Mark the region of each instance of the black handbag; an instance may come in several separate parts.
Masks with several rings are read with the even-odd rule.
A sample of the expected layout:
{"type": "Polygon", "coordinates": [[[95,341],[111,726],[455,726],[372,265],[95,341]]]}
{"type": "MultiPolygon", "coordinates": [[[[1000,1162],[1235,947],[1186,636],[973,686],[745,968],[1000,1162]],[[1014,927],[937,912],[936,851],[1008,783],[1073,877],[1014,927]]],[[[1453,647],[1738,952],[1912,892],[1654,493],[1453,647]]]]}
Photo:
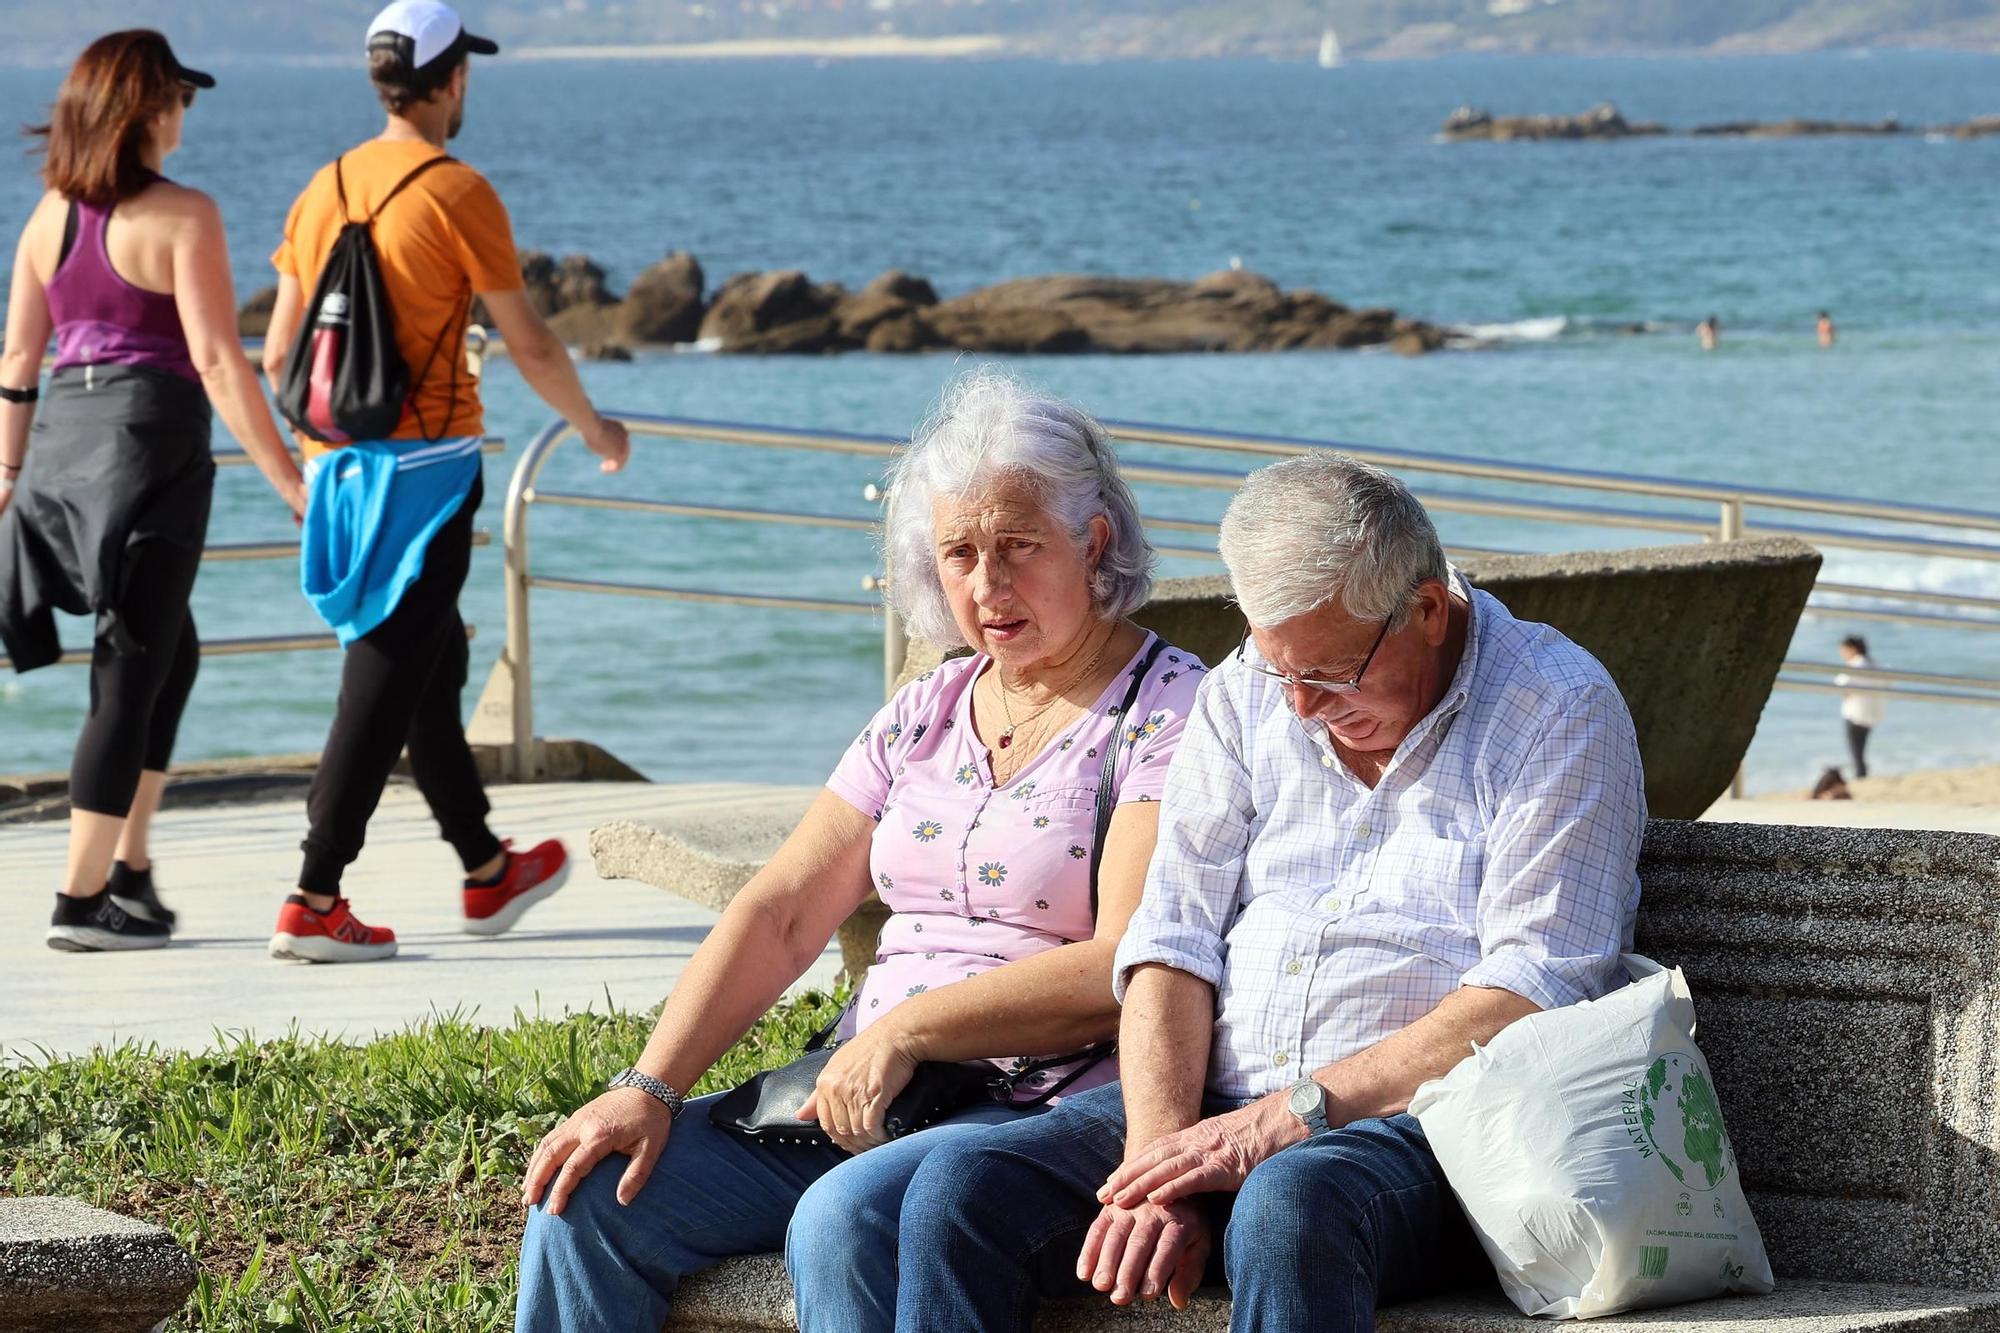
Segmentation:
{"type": "MultiPolygon", "coordinates": [[[[1015,1089],[1032,1076],[1074,1061],[1082,1063],[1029,1102],[1016,1103],[1026,1110],[1046,1103],[1115,1052],[1115,1042],[1109,1040],[1073,1054],[1032,1062],[1004,1074],[988,1060],[919,1062],[908,1085],[890,1102],[884,1128],[892,1139],[923,1129],[978,1101],[1010,1102],[1015,1089]]],[[[838,1045],[832,1038],[845,1012],[809,1040],[806,1054],[785,1065],[759,1073],[721,1098],[710,1109],[711,1122],[726,1130],[758,1141],[833,1147],[833,1139],[819,1123],[800,1119],[797,1113],[814,1090],[820,1073],[838,1045]]],[[[1116,758],[1129,713],[1146,676],[1165,645],[1158,637],[1136,669],[1114,720],[1112,743],[1106,747],[1095,806],[1095,837],[1090,859],[1089,887],[1091,912],[1094,921],[1098,905],[1098,873],[1112,809],[1116,758]]]]}

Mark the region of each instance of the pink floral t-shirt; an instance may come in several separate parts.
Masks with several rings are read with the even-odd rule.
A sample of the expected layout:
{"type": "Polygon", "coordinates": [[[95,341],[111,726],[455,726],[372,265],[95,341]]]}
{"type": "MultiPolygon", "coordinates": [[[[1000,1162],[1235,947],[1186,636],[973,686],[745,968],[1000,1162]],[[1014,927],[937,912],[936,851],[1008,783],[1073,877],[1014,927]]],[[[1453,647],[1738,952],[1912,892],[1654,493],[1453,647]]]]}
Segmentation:
{"type": "MultiPolygon", "coordinates": [[[[848,750],[826,785],[836,794],[876,820],[870,868],[879,895],[892,914],[882,929],[876,957],[840,1035],[861,1031],[905,998],[1094,935],[1089,879],[1097,794],[1107,749],[1115,748],[1114,804],[1158,800],[1205,667],[1191,655],[1166,644],[1153,660],[1119,736],[1113,736],[1114,718],[1155,637],[1151,634],[1095,703],[1002,788],[992,782],[991,754],[972,728],[972,686],[991,659],[982,655],[950,660],[898,690],[848,750]]],[[[1064,1090],[1073,1093],[1115,1079],[1115,1061],[1106,1059],[1064,1090]]],[[[1027,1080],[1016,1096],[1032,1097],[1069,1071],[1059,1067],[1027,1080]]],[[[994,1060],[1003,1070],[1016,1071],[1041,1052],[994,1060]]]]}

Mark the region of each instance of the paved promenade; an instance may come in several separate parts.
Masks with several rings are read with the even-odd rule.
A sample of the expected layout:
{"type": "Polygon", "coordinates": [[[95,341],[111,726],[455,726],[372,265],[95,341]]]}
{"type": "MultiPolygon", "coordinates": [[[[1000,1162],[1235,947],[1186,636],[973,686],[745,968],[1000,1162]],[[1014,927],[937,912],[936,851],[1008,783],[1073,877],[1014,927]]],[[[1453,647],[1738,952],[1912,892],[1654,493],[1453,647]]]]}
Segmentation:
{"type": "MultiPolygon", "coordinates": [[[[279,963],[264,954],[268,932],[297,864],[304,798],[169,813],[160,825],[156,850],[163,894],[182,915],[182,933],[167,950],[125,955],[59,955],[41,942],[64,857],[67,827],[60,821],[0,829],[0,1054],[31,1058],[39,1047],[63,1055],[127,1037],[176,1049],[209,1046],[216,1030],[282,1034],[290,1028],[361,1038],[455,1008],[494,1025],[509,1022],[516,1009],[553,1015],[589,1007],[647,1008],[665,995],[715,915],[659,888],[596,878],[588,854],[589,829],[610,819],[648,820],[725,805],[778,790],[750,784],[657,785],[593,783],[496,788],[494,829],[525,843],[552,834],[568,842],[575,864],[568,886],[507,936],[487,940],[458,933],[457,865],[412,786],[392,786],[347,886],[364,920],[396,928],[403,952],[389,962],[335,967],[279,963]]],[[[2000,808],[1756,800],[1719,802],[1707,818],[1760,823],[1829,823],[2000,832],[2000,808]]],[[[838,968],[838,952],[830,949],[808,975],[807,984],[829,984],[838,968]]]]}
{"type": "MultiPolygon", "coordinates": [[[[291,1027],[358,1038],[408,1025],[434,1011],[464,1010],[493,1025],[508,1023],[516,1009],[553,1015],[589,1007],[647,1008],[664,996],[716,915],[657,888],[596,878],[588,854],[588,830],[609,818],[645,819],[684,806],[770,790],[742,785],[561,784],[493,789],[495,832],[523,843],[558,835],[568,844],[575,866],[567,886],[506,936],[485,939],[458,932],[458,867],[413,787],[391,787],[346,886],[364,920],[396,929],[402,953],[387,962],[339,966],[280,963],[265,955],[266,940],[296,865],[305,823],[302,798],[167,813],[158,827],[155,851],[162,894],[181,915],[181,932],[169,948],[144,953],[72,955],[49,950],[41,941],[65,856],[65,822],[0,827],[0,1051],[8,1058],[32,1057],[38,1047],[63,1055],[126,1038],[187,1050],[211,1045],[216,1029],[281,1035],[291,1027]]],[[[840,960],[830,950],[808,974],[809,983],[830,984],[840,960]]]]}
{"type": "Polygon", "coordinates": [[[1736,800],[1724,798],[1704,813],[1704,820],[1738,823],[1921,829],[2000,835],[2000,805],[1958,805],[1862,800],[1840,801],[1815,801],[1803,799],[1756,799],[1736,800]]]}

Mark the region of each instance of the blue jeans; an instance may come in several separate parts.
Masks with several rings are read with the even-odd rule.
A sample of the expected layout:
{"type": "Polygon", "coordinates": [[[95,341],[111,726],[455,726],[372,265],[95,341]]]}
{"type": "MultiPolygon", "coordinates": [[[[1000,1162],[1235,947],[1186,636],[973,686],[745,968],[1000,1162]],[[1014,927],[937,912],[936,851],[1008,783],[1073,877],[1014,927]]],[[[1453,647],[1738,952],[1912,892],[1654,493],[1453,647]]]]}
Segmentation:
{"type": "MultiPolygon", "coordinates": [[[[1329,1333],[1374,1329],[1377,1303],[1393,1303],[1491,1278],[1490,1269],[1413,1116],[1361,1121],[1288,1147],[1253,1170],[1239,1194],[1211,1196],[1216,1250],[1232,1294],[1233,1333],[1329,1333]]],[[[905,1192],[898,1235],[902,1269],[894,1326],[905,1333],[1030,1331],[1042,1296],[1089,1292],[1074,1273],[1085,1232],[1099,1211],[1094,1193],[1123,1157],[1125,1120],[1120,1086],[1114,1083],[1076,1096],[1041,1118],[942,1143],[925,1158],[905,1192]]]]}
{"type": "Polygon", "coordinates": [[[758,1143],[713,1126],[707,1113],[720,1094],[690,1101],[645,1187],[629,1207],[617,1203],[615,1191],[629,1158],[615,1153],[597,1166],[576,1189],[560,1217],[534,1207],[523,1240],[516,1328],[521,1333],[595,1333],[600,1330],[659,1333],[679,1280],[730,1257],[785,1249],[803,1333],[852,1333],[893,1328],[897,1285],[897,1232],[903,1192],[927,1155],[939,1147],[1036,1114],[996,1105],[977,1106],[930,1128],[853,1157],[835,1148],[758,1143]]]}

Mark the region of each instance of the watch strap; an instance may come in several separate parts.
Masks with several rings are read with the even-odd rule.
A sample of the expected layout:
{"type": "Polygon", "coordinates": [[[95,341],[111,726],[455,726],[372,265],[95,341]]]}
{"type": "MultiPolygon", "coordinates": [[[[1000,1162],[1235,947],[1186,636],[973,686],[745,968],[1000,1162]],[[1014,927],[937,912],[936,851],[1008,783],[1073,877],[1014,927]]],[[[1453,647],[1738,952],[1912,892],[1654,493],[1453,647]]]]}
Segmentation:
{"type": "Polygon", "coordinates": [[[668,1108],[671,1117],[677,1119],[685,1109],[685,1098],[670,1085],[636,1069],[628,1067],[615,1076],[609,1084],[609,1088],[630,1087],[648,1095],[659,1101],[668,1108]]]}

